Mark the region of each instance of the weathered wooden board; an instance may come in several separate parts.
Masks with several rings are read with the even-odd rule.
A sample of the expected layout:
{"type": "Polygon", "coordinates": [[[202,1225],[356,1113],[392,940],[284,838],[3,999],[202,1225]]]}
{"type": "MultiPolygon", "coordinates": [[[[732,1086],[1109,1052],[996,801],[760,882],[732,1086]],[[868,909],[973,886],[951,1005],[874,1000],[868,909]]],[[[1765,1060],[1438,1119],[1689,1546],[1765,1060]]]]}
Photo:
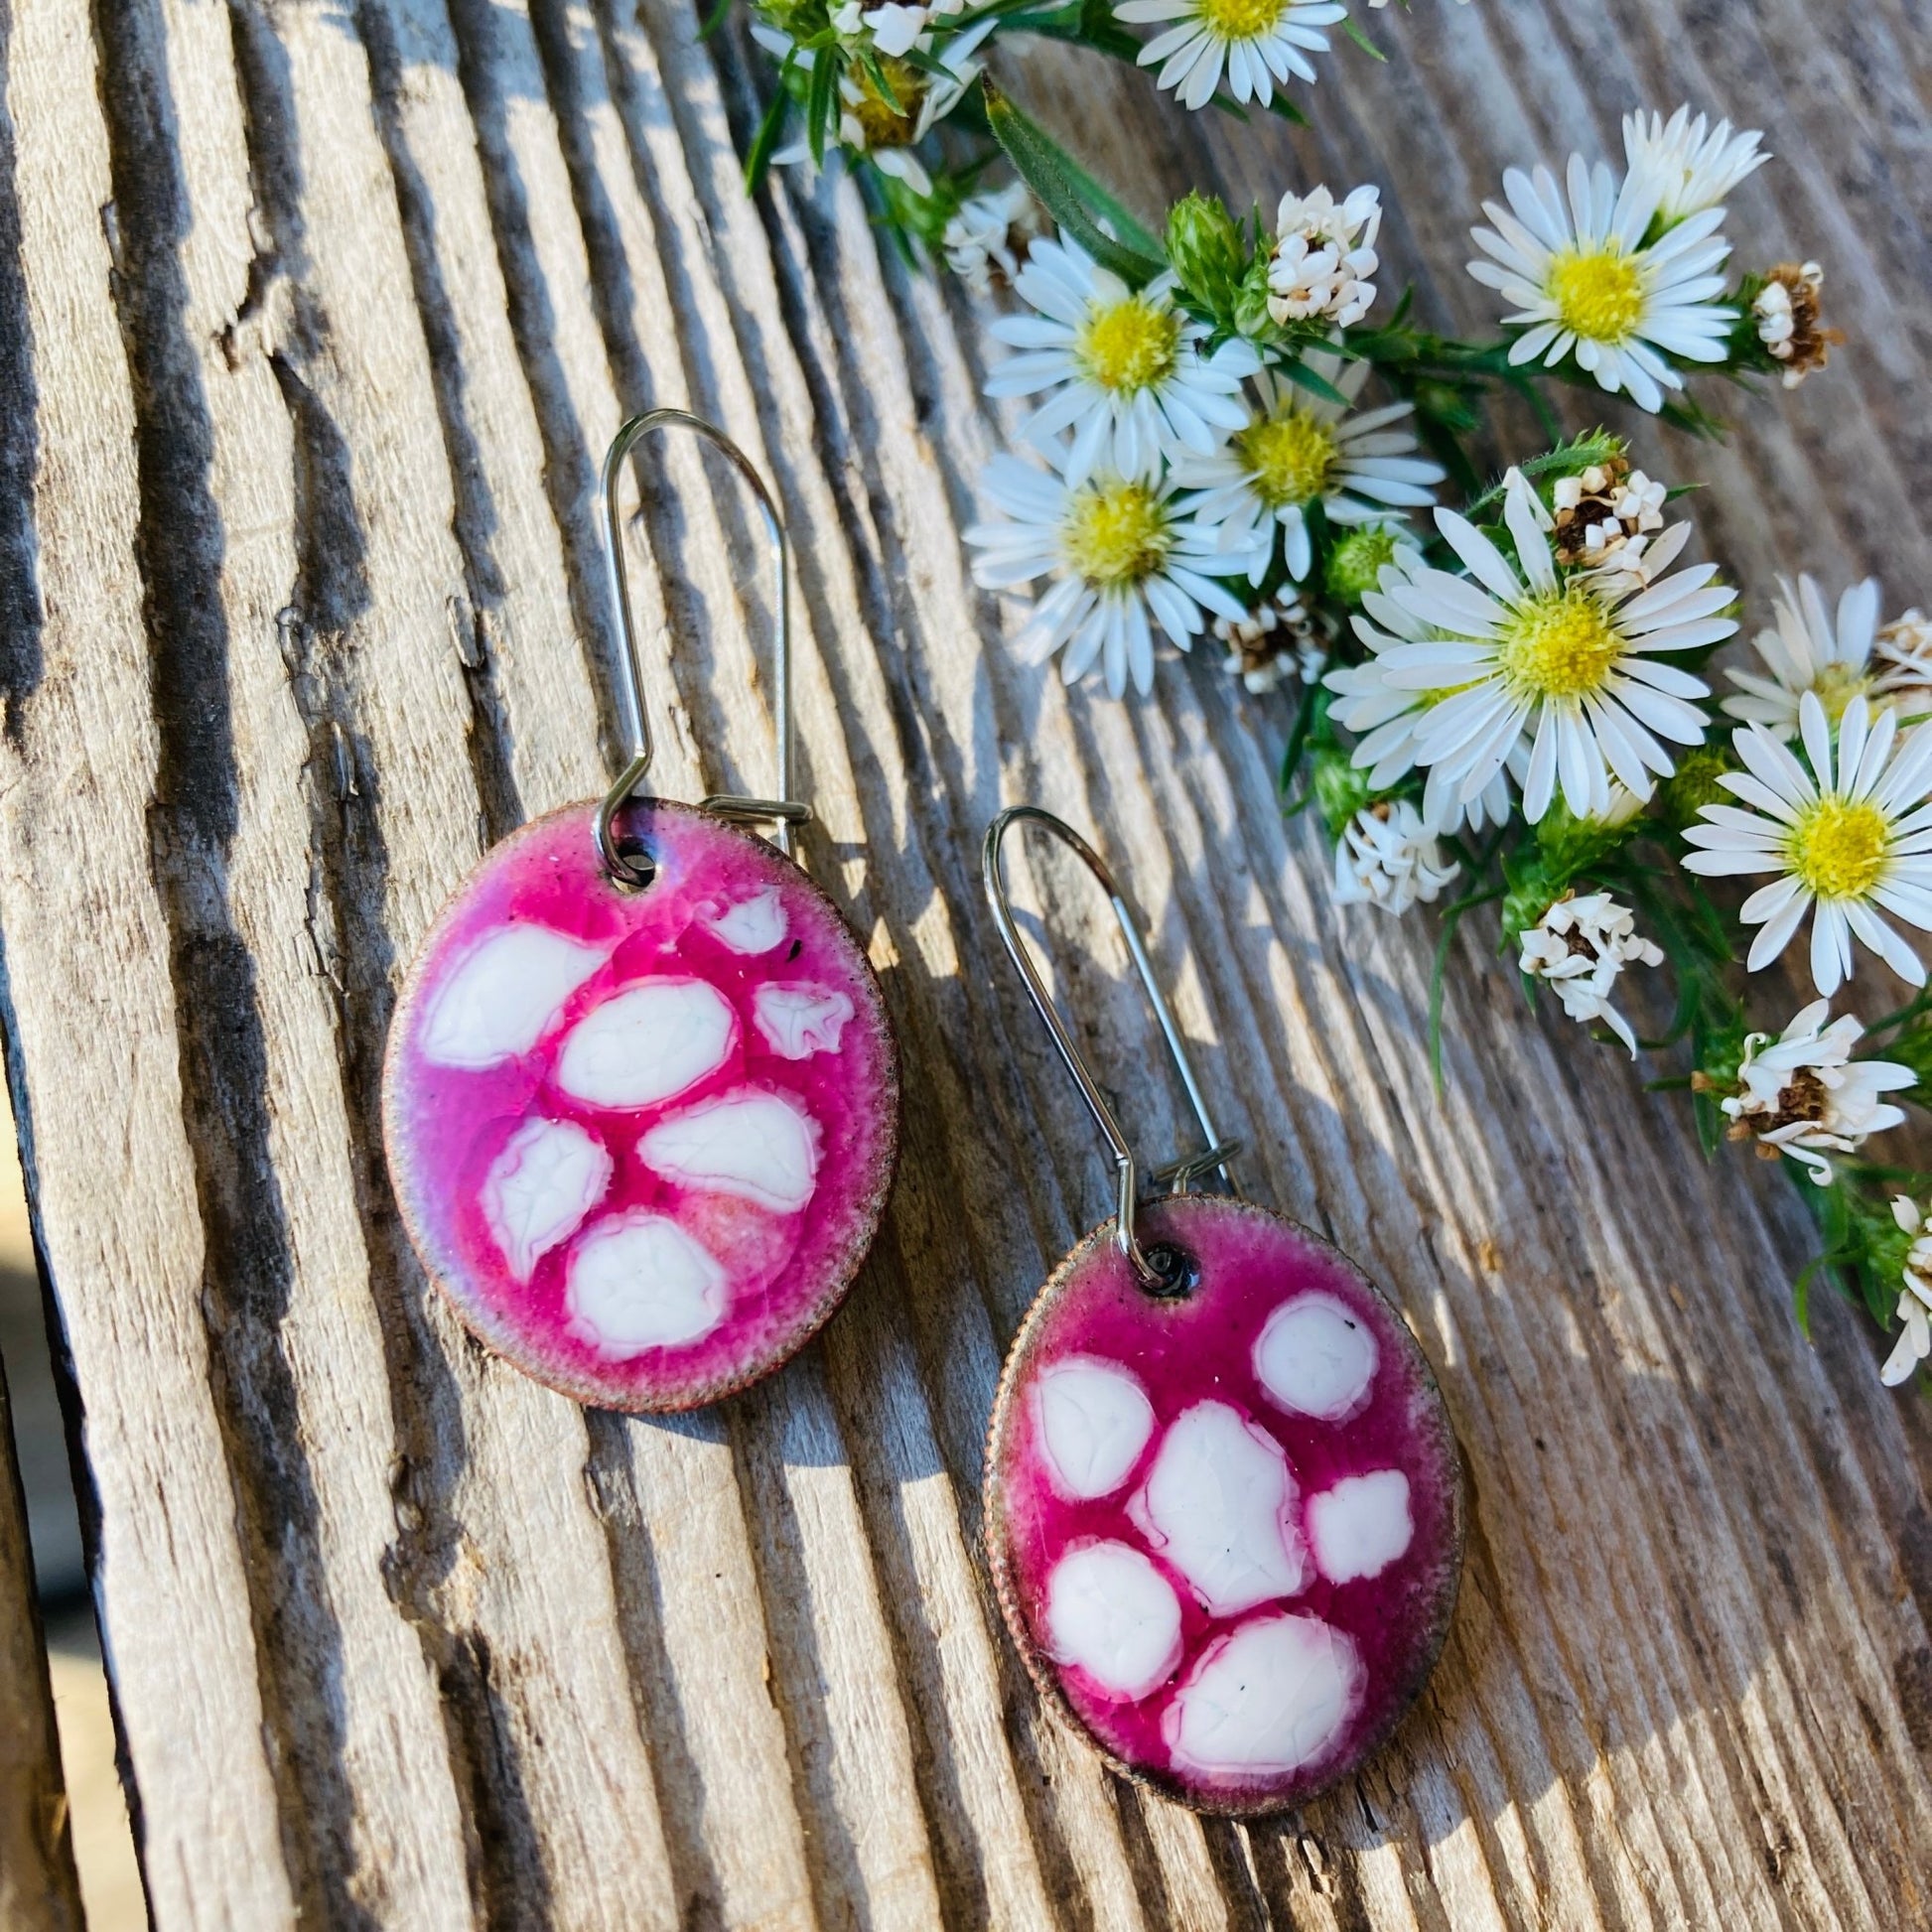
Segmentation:
{"type": "MultiPolygon", "coordinates": [[[[1894,1927],[1932,1924],[1932,1466],[1922,1406],[1879,1389],[1871,1337],[1832,1307],[1807,1344],[1782,1295],[1807,1234],[1778,1177],[1706,1165],[1637,1072],[1522,1018],[1513,987],[1464,941],[1441,1101],[1419,1046],[1430,934],[1330,907],[1316,833],[1277,809],[1280,708],[1241,697],[1212,663],[1165,665],[1158,707],[1118,708],[1015,662],[961,558],[976,470],[1012,421],[979,400],[984,315],[883,253],[849,188],[741,194],[757,84],[736,38],[700,45],[690,7],[641,0],[0,0],[0,916],[10,1067],[35,1213],[77,1380],[99,1525],[96,1582],[159,1925],[709,1925],[1894,1927]],[[876,1256],[824,1340],[764,1389],[673,1425],[584,1414],[483,1356],[423,1285],[388,1199],[374,1118],[382,1032],[410,949],[483,845],[525,815],[596,789],[615,750],[592,505],[596,460],[623,410],[683,401],[726,422],[773,477],[797,545],[808,862],[867,934],[900,1033],[910,1098],[901,1183],[876,1256]],[[1253,1828],[1207,1824],[1113,1782],[1038,1711],[999,1629],[977,1551],[979,1448],[1002,1350],[1034,1289],[1108,1193],[1076,1100],[1007,977],[976,882],[979,828],[1022,796],[1095,827],[1142,904],[1219,1112],[1249,1134],[1248,1186],[1321,1226],[1390,1285],[1439,1368],[1471,1463],[1475,1535],[1453,1639],[1423,1708],[1371,1770],[1305,1814],[1253,1828]]],[[[1688,97],[1765,127],[1784,161],[1736,199],[1746,252],[1820,254],[1856,345],[1830,379],[1757,408],[1723,452],[1642,436],[1653,465],[1705,475],[1708,543],[1759,597],[1779,569],[1880,570],[1895,604],[1922,590],[1932,435],[1909,405],[1927,378],[1928,37],[1910,6],[1629,0],[1614,10],[1426,1],[1374,25],[1393,58],[1336,57],[1308,131],[1184,123],[1131,76],[1045,53],[1016,82],[1147,206],[1198,179],[1270,201],[1292,182],[1383,183],[1390,281],[1414,274],[1428,315],[1478,324],[1463,230],[1504,164],[1567,144],[1609,148],[1624,107],[1688,97]]],[[[766,608],[746,504],[680,450],[640,517],[665,791],[764,782],[766,608]]],[[[1151,1149],[1181,1134],[1117,939],[1069,873],[1041,866],[1063,982],[1151,1149]]]]}

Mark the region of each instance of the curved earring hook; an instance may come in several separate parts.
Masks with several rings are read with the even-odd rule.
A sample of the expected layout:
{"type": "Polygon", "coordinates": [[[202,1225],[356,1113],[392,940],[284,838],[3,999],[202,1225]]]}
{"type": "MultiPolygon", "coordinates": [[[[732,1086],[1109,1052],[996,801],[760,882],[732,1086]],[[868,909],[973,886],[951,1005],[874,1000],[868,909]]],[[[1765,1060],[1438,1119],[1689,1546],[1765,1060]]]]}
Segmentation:
{"type": "Polygon", "coordinates": [[[775,824],[774,843],[786,857],[792,856],[792,826],[810,822],[810,807],[790,797],[791,711],[790,698],[789,551],[784,527],[766,483],[748,456],[718,426],[679,408],[660,408],[625,420],[612,442],[603,465],[601,498],[606,534],[607,588],[624,642],[617,690],[621,724],[629,747],[629,759],[596,814],[596,841],[605,870],[620,889],[638,890],[650,879],[618,849],[615,817],[647,773],[654,752],[645,703],[641,654],[631,607],[619,506],[621,462],[644,436],[663,427],[689,429],[714,445],[732,462],[753,490],[765,522],[775,571],[775,687],[777,795],[774,799],[716,793],[700,801],[701,809],[731,820],[775,824]]]}
{"type": "Polygon", "coordinates": [[[1173,1194],[1182,1191],[1195,1179],[1216,1170],[1230,1193],[1237,1191],[1228,1166],[1243,1142],[1218,1136],[1176,1023],[1161,989],[1137,923],[1104,862],[1085,839],[1059,818],[1037,806],[1020,805],[1003,810],[988,828],[983,847],[983,880],[1001,934],[1034,1003],[1093,1116],[1117,1164],[1119,1182],[1115,1240],[1145,1286],[1166,1287],[1169,1275],[1151,1261],[1134,1231],[1139,1190],[1138,1165],[1119,1118],[1073,1038],[1021,935],[1007,893],[1002,854],[1004,835],[1017,822],[1036,823],[1070,848],[1104,889],[1208,1147],[1201,1154],[1177,1160],[1156,1171],[1151,1178],[1173,1194]]]}

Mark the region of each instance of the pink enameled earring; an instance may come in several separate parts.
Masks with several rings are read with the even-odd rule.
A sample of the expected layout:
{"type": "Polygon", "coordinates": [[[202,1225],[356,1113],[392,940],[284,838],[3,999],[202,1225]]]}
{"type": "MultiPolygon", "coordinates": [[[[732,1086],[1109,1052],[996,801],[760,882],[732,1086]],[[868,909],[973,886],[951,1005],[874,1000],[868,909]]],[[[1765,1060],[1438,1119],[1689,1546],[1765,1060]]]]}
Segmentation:
{"type": "Polygon", "coordinates": [[[1464,1513],[1460,1457],[1445,1405],[1423,1353],[1392,1306],[1349,1259],[1302,1226],[1235,1196],[1228,1165],[1241,1143],[1220,1139],[1135,921],[1101,859],[1072,828],[1035,806],[1002,812],[984,843],[984,879],[1007,948],[1112,1153],[1119,1179],[1115,1214],[1075,1246],[1038,1294],[1008,1356],[990,1428],[985,1470],[985,1537],[1000,1603],[1039,1692],[1119,1770],[1202,1811],[1245,1816],[1299,1804],[1356,1767],[1388,1736],[1429,1676],[1446,1636],[1460,1575],[1464,1513]],[[1208,1147],[1154,1173],[1160,1199],[1143,1199],[1136,1158],[1111,1103],[1075,1043],[1019,932],[1006,893],[1001,841],[1015,822],[1035,824],[1067,844],[1104,887],[1208,1147]],[[1217,1173],[1226,1194],[1189,1191],[1217,1173]]]}
{"type": "Polygon", "coordinates": [[[782,522],[759,471],[715,426],[665,408],[624,423],[602,472],[609,588],[624,644],[617,695],[630,757],[610,793],[536,818],[489,851],[438,918],[409,974],[390,1032],[384,1074],[384,1136],[392,1183],[417,1254],[467,1325],[526,1373],[581,1402],[630,1411],[677,1411],[712,1401],[767,1374],[797,1350],[837,1309],[876,1234],[897,1161],[898,1098],[896,1052],[879,986],[858,938],[791,856],[792,831],[811,816],[790,794],[789,558],[782,522]],[[695,432],[723,451],[750,484],[764,518],[774,563],[777,798],[714,795],[693,806],[637,794],[653,755],[617,502],[623,462],[640,437],[671,426],[695,432]],[[743,828],[772,825],[773,844],[743,828]]]}

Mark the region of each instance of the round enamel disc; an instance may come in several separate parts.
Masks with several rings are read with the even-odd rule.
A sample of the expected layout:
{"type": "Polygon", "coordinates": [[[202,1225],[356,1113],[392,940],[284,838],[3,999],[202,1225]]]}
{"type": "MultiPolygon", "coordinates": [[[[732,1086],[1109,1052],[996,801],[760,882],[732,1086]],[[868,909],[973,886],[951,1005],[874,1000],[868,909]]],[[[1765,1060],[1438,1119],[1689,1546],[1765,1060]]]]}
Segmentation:
{"type": "Polygon", "coordinates": [[[752,835],[684,805],[639,800],[621,814],[626,851],[641,845],[656,867],[646,889],[620,893],[604,875],[593,842],[594,804],[574,805],[530,823],[491,850],[438,920],[410,976],[390,1033],[384,1078],[384,1129],[392,1185],[424,1265],[481,1338],[535,1378],[585,1403],[628,1410],[670,1411],[707,1403],[763,1375],[791,1355],[834,1311],[873,1239],[890,1185],[897,1151],[897,1083],[894,1048],[877,982],[854,936],[824,895],[790,862],[752,835]]]}
{"type": "Polygon", "coordinates": [[[1037,1298],[1009,1358],[991,1425],[986,1471],[986,1537],[1002,1607],[1035,1683],[1116,1767],[1202,1811],[1248,1815],[1298,1804],[1353,1769],[1382,1743],[1423,1686],[1445,1639],[1459,1578],[1463,1535],[1460,1455],[1428,1362],[1393,1309],[1350,1261],[1303,1228],[1239,1200],[1190,1194],[1142,1208],[1137,1232],[1145,1248],[1179,1250],[1192,1290],[1170,1300],[1142,1290],[1108,1223],[1083,1239],[1037,1298]]]}

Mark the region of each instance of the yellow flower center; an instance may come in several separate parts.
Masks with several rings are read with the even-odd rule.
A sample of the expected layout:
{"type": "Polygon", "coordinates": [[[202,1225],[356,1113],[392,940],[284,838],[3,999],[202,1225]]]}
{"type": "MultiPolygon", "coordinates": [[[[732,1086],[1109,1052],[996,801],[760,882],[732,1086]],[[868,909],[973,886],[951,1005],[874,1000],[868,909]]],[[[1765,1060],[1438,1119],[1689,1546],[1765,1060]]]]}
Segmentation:
{"type": "Polygon", "coordinates": [[[1337,445],[1330,429],[1310,413],[1291,407],[1238,433],[1234,440],[1241,458],[1254,474],[1254,491],[1271,510],[1309,502],[1327,492],[1338,467],[1337,445]]]}
{"type": "Polygon", "coordinates": [[[900,107],[897,109],[883,96],[869,73],[862,67],[855,69],[861,97],[847,106],[863,130],[868,150],[909,146],[914,138],[917,114],[928,85],[922,73],[901,59],[881,58],[880,65],[900,107]]]}
{"type": "Polygon", "coordinates": [[[1613,243],[1587,249],[1568,248],[1554,255],[1548,271],[1547,293],[1557,307],[1562,324],[1583,339],[1618,345],[1627,339],[1645,310],[1645,292],[1638,260],[1613,243]]]}
{"type": "Polygon", "coordinates": [[[1839,722],[1847,706],[1853,698],[1863,694],[1869,689],[1870,680],[1863,668],[1842,660],[1834,660],[1822,667],[1810,687],[1818,697],[1830,722],[1835,725],[1839,722]]]}
{"type": "Polygon", "coordinates": [[[1173,544],[1167,510],[1150,484],[1118,482],[1091,486],[1079,492],[1063,527],[1064,554],[1077,572],[1102,590],[1137,584],[1160,570],[1173,544]]]}
{"type": "Polygon", "coordinates": [[[1498,634],[1498,662],[1504,680],[1519,696],[1538,700],[1579,698],[1598,691],[1627,645],[1594,596],[1581,587],[1576,586],[1535,596],[1519,607],[1498,634]]]}
{"type": "Polygon", "coordinates": [[[1827,794],[1803,812],[1787,837],[1785,852],[1790,872],[1808,891],[1823,900],[1863,899],[1885,872],[1891,835],[1882,809],[1868,800],[1827,794]]]}
{"type": "Polygon", "coordinates": [[[1182,327],[1178,316],[1135,296],[1123,302],[1091,312],[1079,334],[1075,349],[1090,378],[1103,389],[1129,396],[1163,381],[1174,370],[1182,327]]]}
{"type": "Polygon", "coordinates": [[[1294,0],[1198,0],[1198,19],[1213,37],[1227,42],[1255,39],[1271,32],[1294,4],[1294,0]]]}

